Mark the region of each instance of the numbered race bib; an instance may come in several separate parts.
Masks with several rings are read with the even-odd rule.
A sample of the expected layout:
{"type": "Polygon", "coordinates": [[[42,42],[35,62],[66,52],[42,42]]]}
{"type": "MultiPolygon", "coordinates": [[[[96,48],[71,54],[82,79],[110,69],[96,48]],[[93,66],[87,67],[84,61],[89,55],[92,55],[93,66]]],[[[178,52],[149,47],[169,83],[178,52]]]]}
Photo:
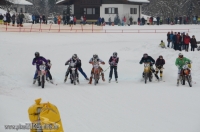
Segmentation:
{"type": "Polygon", "coordinates": [[[93,66],[94,68],[98,68],[100,66],[98,64],[94,64],[93,66]]]}
{"type": "Polygon", "coordinates": [[[46,66],[44,65],[40,65],[39,68],[41,70],[46,70],[46,66]]]}
{"type": "Polygon", "coordinates": [[[73,67],[75,66],[75,63],[70,63],[70,66],[73,67]]]}

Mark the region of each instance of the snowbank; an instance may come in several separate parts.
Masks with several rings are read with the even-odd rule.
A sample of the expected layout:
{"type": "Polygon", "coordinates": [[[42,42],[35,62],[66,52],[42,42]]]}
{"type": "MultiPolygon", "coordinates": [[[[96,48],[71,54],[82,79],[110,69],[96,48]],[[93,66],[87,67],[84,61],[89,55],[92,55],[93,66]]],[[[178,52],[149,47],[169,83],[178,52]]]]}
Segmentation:
{"type": "Polygon", "coordinates": [[[33,4],[25,0],[7,0],[10,2],[14,4],[23,5],[33,5],[33,4]]]}

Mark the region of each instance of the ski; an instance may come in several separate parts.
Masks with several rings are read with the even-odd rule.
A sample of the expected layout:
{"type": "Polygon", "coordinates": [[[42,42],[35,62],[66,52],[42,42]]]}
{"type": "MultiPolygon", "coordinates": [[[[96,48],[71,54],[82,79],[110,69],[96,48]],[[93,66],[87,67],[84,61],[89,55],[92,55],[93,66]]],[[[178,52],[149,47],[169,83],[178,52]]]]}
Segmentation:
{"type": "Polygon", "coordinates": [[[52,82],[48,80],[46,80],[47,82],[53,84],[53,85],[57,85],[57,83],[52,82]]]}

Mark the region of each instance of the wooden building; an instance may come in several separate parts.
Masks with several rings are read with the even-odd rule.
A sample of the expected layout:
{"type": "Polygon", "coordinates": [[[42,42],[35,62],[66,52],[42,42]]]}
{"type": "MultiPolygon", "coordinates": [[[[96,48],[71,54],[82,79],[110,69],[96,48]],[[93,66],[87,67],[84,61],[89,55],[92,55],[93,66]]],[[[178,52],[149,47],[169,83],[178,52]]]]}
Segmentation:
{"type": "Polygon", "coordinates": [[[141,5],[149,3],[149,1],[147,0],[60,0],[56,3],[59,5],[71,5],[72,9],[71,11],[73,15],[74,15],[79,19],[80,17],[85,15],[87,19],[92,20],[96,20],[100,17],[104,17],[105,21],[107,22],[109,18],[110,17],[111,17],[111,21],[114,21],[114,17],[118,14],[121,20],[124,16],[127,18],[132,17],[134,22],[135,21],[136,21],[139,16],[140,18],[142,10],[141,5]]]}

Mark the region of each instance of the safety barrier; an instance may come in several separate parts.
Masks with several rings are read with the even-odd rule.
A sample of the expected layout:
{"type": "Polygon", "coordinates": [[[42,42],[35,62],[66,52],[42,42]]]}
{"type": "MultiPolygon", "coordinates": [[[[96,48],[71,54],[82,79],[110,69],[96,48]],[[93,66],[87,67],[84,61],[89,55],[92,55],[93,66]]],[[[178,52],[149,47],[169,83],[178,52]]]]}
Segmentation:
{"type": "Polygon", "coordinates": [[[33,24],[31,25],[26,25],[23,27],[16,27],[5,25],[0,25],[0,31],[3,32],[35,32],[54,33],[166,33],[170,31],[179,32],[188,32],[191,30],[189,29],[139,29],[135,28],[135,29],[130,26],[130,27],[123,28],[122,26],[117,28],[115,27],[117,26],[111,26],[107,27],[105,26],[87,25],[86,26],[80,25],[73,26],[59,25],[52,24],[48,25],[38,24],[33,24]]]}

